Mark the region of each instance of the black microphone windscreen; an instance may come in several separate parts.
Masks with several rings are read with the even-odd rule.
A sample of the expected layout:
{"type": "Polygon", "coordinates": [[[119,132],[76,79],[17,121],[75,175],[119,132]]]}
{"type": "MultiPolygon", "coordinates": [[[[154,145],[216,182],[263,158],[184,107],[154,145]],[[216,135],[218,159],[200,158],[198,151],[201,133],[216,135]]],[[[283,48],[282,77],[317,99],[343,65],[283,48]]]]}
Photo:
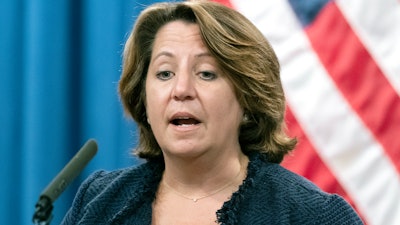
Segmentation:
{"type": "Polygon", "coordinates": [[[61,171],[43,191],[40,196],[46,196],[50,199],[53,203],[65,189],[75,178],[84,168],[97,152],[97,144],[95,140],[91,139],[90,138],[78,152],[61,171]]]}

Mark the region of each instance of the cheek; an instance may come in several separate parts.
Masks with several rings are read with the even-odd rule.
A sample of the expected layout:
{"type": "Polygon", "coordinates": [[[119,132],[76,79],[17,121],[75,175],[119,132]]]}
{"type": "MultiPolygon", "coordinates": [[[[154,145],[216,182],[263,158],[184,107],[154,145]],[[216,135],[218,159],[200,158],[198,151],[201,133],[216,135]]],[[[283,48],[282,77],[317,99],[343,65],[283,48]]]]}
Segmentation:
{"type": "Polygon", "coordinates": [[[146,82],[145,91],[145,101],[146,113],[149,121],[150,116],[151,118],[152,116],[152,115],[154,112],[154,103],[156,100],[154,98],[154,93],[151,87],[149,87],[148,82],[146,82]]]}
{"type": "Polygon", "coordinates": [[[147,84],[146,89],[146,100],[145,98],[146,104],[146,112],[149,119],[154,121],[156,119],[161,117],[165,109],[166,105],[166,99],[167,95],[163,90],[162,88],[158,88],[147,84]]]}
{"type": "Polygon", "coordinates": [[[243,113],[242,107],[240,105],[234,93],[228,89],[227,91],[218,93],[216,94],[217,98],[216,98],[212,107],[213,107],[214,114],[219,116],[217,116],[217,120],[221,119],[225,121],[228,117],[230,123],[236,124],[240,123],[243,113]]]}

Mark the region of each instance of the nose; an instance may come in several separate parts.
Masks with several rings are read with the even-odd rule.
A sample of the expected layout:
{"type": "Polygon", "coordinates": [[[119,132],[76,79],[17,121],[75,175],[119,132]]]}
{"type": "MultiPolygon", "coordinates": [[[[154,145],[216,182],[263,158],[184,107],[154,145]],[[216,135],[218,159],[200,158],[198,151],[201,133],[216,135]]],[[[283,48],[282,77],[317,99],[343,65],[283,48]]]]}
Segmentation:
{"type": "Polygon", "coordinates": [[[192,76],[190,72],[186,72],[177,74],[176,73],[174,85],[172,92],[172,98],[179,101],[188,100],[195,98],[196,93],[194,81],[194,77],[192,76]]]}

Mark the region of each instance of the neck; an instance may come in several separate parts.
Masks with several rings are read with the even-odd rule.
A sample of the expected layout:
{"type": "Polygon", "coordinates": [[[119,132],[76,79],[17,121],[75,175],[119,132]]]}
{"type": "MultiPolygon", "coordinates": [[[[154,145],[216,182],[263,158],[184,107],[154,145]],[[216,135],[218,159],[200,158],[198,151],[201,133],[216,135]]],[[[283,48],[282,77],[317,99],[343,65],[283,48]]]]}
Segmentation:
{"type": "Polygon", "coordinates": [[[185,159],[165,157],[165,170],[162,181],[166,186],[184,196],[189,196],[195,198],[208,195],[225,187],[230,185],[238,186],[245,177],[248,159],[240,150],[239,153],[228,156],[223,156],[208,158],[204,156],[193,159],[185,159]]]}

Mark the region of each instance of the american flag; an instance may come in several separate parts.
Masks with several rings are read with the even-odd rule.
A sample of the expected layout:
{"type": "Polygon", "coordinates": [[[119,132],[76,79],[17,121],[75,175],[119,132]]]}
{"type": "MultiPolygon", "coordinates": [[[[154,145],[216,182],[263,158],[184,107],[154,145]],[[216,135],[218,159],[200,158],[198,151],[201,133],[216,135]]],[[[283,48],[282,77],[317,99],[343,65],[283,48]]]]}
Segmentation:
{"type": "Polygon", "coordinates": [[[284,159],[283,166],[309,179],[327,192],[340,194],[354,207],[367,225],[400,225],[400,219],[400,67],[400,2],[396,0],[264,0],[260,1],[238,0],[218,0],[222,3],[236,9],[247,17],[258,27],[271,43],[277,54],[282,66],[281,76],[288,104],[287,119],[289,134],[298,137],[299,143],[295,151],[284,159]]]}

